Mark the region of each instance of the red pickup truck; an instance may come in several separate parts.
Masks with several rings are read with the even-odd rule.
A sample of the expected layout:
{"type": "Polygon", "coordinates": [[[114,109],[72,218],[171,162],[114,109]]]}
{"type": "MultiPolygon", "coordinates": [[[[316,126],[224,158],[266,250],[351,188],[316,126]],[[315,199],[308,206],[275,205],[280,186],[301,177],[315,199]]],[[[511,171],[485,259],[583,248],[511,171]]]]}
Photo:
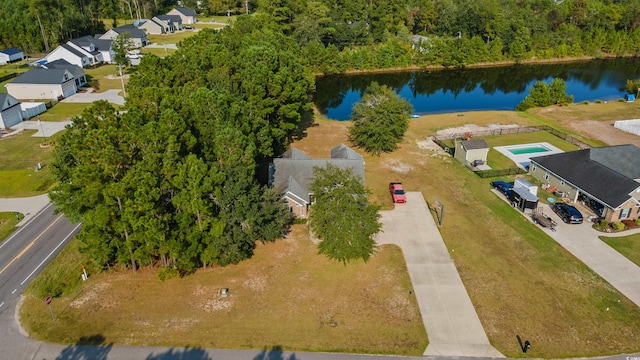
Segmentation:
{"type": "Polygon", "coordinates": [[[394,203],[406,203],[406,195],[401,182],[391,182],[389,185],[389,189],[394,203]]]}

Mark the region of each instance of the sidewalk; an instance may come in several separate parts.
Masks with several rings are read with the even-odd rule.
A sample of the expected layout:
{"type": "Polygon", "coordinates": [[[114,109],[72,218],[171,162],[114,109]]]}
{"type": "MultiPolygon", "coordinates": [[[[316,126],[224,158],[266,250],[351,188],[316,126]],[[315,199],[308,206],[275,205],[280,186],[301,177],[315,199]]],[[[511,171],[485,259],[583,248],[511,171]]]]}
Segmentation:
{"type": "Polygon", "coordinates": [[[423,355],[436,356],[452,356],[505,358],[502,354],[491,346],[471,301],[424,199],[420,192],[407,192],[407,203],[398,205],[391,211],[382,211],[383,232],[376,239],[378,244],[396,244],[402,249],[429,340],[429,344],[423,355]]]}
{"type": "Polygon", "coordinates": [[[24,216],[16,226],[21,226],[29,221],[32,217],[49,204],[49,199],[47,194],[39,195],[40,196],[17,198],[0,198],[0,212],[18,212],[23,214],[24,216]]]}

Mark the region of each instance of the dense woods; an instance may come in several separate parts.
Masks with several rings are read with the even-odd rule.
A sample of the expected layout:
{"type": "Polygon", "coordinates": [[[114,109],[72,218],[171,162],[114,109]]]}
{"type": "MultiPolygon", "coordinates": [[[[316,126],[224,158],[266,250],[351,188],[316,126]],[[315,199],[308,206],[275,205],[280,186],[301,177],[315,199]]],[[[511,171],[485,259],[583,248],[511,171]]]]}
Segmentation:
{"type": "Polygon", "coordinates": [[[256,181],[258,170],[286,147],[292,131],[297,128],[302,113],[310,109],[310,94],[313,88],[313,75],[298,61],[296,43],[280,34],[262,30],[263,25],[248,17],[239,21],[236,26],[219,32],[204,31],[186,41],[178,52],[164,59],[153,56],[145,57],[129,83],[126,112],[117,112],[107,102],[98,102],[77,117],[56,146],[52,172],[59,183],[50,195],[54,203],[69,217],[84,224],[79,239],[99,268],[122,265],[132,268],[160,265],[184,271],[212,264],[224,265],[238,262],[252,255],[256,241],[272,241],[285,235],[291,218],[277,194],[256,181]]]}

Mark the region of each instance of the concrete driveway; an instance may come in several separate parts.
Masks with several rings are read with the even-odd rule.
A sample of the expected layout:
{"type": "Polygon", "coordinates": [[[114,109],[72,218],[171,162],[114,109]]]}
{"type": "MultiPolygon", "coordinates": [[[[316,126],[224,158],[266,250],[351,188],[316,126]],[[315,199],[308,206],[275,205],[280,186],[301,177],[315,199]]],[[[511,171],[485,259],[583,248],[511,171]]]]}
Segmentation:
{"type": "Polygon", "coordinates": [[[640,307],[640,268],[601,240],[598,236],[625,236],[640,232],[640,229],[613,234],[607,234],[596,231],[592,227],[592,223],[586,221],[582,224],[565,224],[551,209],[549,205],[541,205],[545,213],[558,223],[555,231],[543,228],[546,233],[567,250],[633,302],[640,307]]]}
{"type": "Polygon", "coordinates": [[[77,93],[74,95],[63,99],[61,102],[78,103],[91,103],[98,100],[106,100],[111,103],[119,105],[124,105],[125,101],[123,97],[118,94],[123,90],[116,89],[112,89],[100,93],[90,92],[85,92],[77,93]]]}
{"type": "Polygon", "coordinates": [[[376,240],[378,244],[396,244],[402,249],[429,340],[429,344],[423,355],[440,356],[488,357],[505,357],[491,346],[471,301],[425,201],[420,192],[407,192],[407,203],[397,205],[393,211],[382,211],[383,232],[378,235],[376,240]]]}
{"type": "Polygon", "coordinates": [[[29,130],[37,130],[35,134],[32,135],[32,137],[49,137],[60,131],[64,130],[67,125],[71,124],[71,121],[61,121],[57,122],[47,121],[43,121],[38,124],[37,120],[32,119],[21,122],[11,127],[12,132],[6,135],[10,136],[17,132],[18,133],[26,129],[29,130]]]}

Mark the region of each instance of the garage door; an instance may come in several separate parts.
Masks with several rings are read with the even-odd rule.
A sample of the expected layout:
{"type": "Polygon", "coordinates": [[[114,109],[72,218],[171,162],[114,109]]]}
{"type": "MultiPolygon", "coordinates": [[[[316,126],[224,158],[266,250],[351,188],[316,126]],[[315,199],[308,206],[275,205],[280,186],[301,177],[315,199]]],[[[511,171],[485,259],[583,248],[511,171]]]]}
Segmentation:
{"type": "Polygon", "coordinates": [[[68,82],[70,83],[65,84],[63,88],[63,95],[65,98],[74,95],[76,92],[76,88],[74,82],[68,82]]]}

